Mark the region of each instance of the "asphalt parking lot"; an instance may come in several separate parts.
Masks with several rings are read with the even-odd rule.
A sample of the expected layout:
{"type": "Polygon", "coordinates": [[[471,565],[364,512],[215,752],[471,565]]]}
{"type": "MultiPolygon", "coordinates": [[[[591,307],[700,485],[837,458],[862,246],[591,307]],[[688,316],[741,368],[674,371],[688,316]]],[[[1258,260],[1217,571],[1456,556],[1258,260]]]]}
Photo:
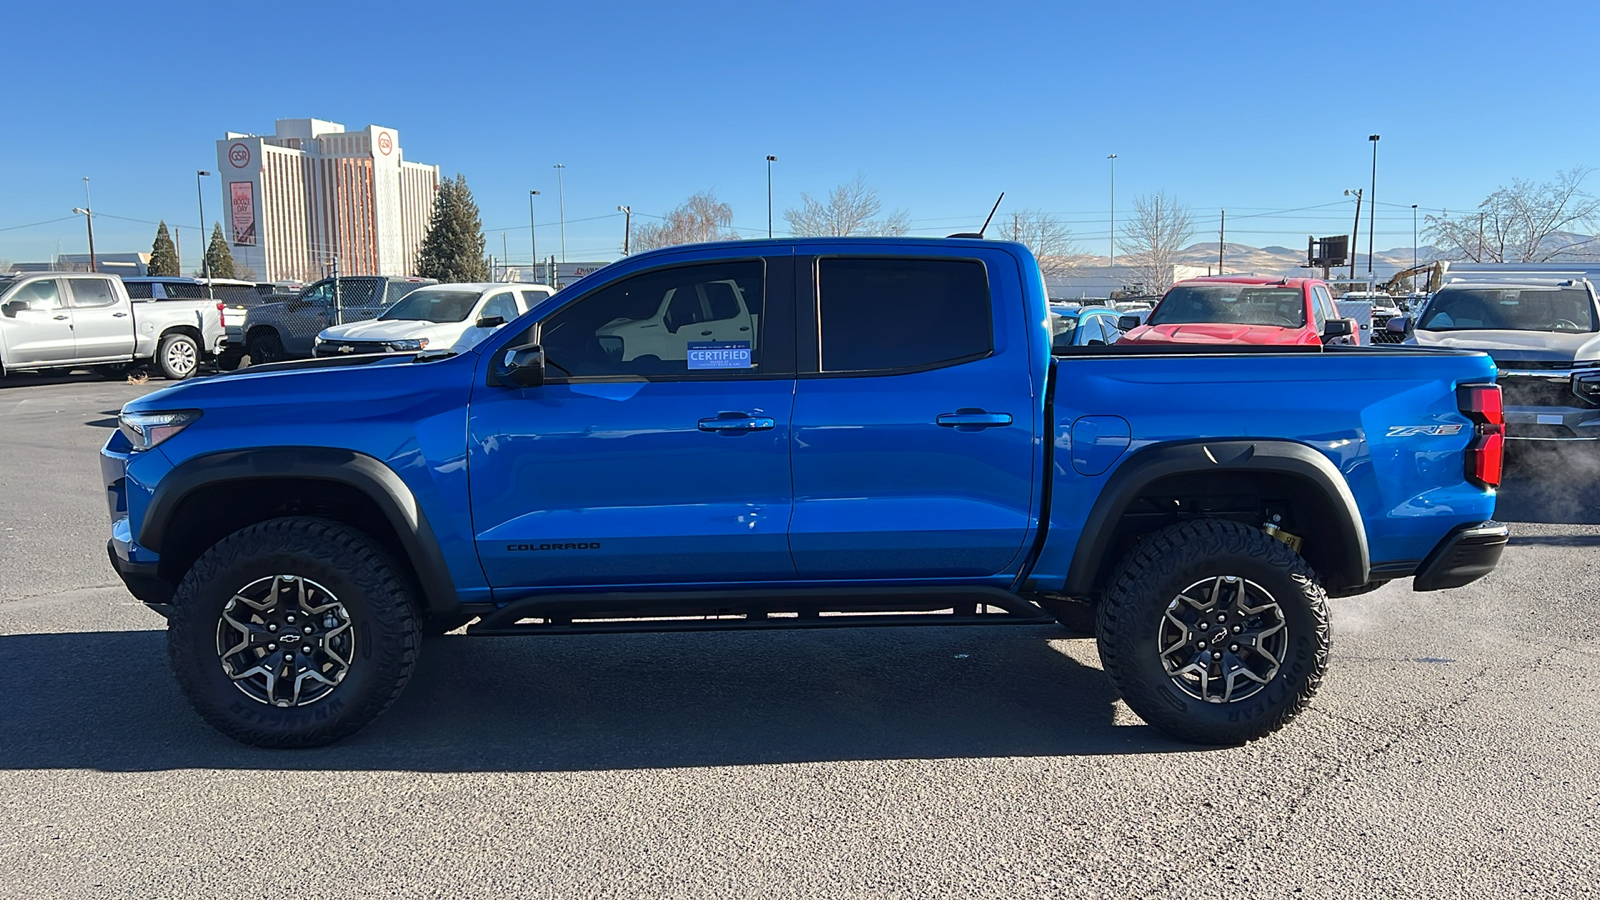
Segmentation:
{"type": "Polygon", "coordinates": [[[1200,749],[1163,737],[1119,705],[1100,671],[1093,645],[1052,626],[488,639],[450,635],[427,642],[419,670],[398,705],[374,725],[330,749],[272,752],[240,746],[208,729],[190,710],[167,670],[161,620],[126,594],[105,562],[106,513],[95,455],[123,402],[155,388],[82,378],[0,381],[0,897],[675,897],[1598,896],[1600,883],[1600,458],[1523,459],[1504,490],[1499,517],[1513,522],[1513,544],[1493,576],[1453,593],[1415,594],[1402,584],[1334,603],[1334,656],[1329,676],[1311,709],[1284,733],[1239,749],[1200,749]]]}

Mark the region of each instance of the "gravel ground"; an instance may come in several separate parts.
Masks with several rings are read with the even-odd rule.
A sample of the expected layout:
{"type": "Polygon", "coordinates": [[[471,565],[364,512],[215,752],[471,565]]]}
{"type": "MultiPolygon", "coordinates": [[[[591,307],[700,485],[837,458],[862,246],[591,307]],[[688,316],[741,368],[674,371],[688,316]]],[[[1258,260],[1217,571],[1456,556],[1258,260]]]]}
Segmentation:
{"type": "Polygon", "coordinates": [[[121,403],[152,388],[81,379],[6,379],[0,388],[0,897],[954,897],[1600,896],[1600,699],[1600,478],[1585,460],[1524,459],[1504,492],[1500,516],[1515,523],[1513,544],[1494,575],[1458,591],[1417,595],[1401,584],[1335,603],[1331,674],[1310,710],[1279,736],[1237,749],[1199,749],[1164,738],[1115,701],[1090,642],[1044,626],[488,639],[453,635],[428,642],[416,677],[391,713],[343,744],[315,751],[271,752],[240,746],[212,732],[188,709],[166,668],[160,619],[128,597],[103,559],[106,515],[94,454],[121,403]]]}

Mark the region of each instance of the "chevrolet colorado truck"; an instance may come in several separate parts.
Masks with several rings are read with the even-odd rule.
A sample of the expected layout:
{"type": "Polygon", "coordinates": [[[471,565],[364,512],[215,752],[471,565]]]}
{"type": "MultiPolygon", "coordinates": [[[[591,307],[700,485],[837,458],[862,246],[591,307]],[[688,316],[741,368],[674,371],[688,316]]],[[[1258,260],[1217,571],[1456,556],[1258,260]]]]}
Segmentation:
{"type": "Polygon", "coordinates": [[[242,742],[275,747],[321,745],[356,731],[390,706],[412,673],[425,634],[468,626],[467,636],[886,625],[1093,623],[1106,673],[1138,716],[1180,738],[1238,744],[1285,725],[1313,698],[1329,656],[1328,599],[1408,576],[1418,591],[1458,587],[1493,570],[1508,536],[1494,513],[1503,424],[1492,361],[1478,352],[1356,348],[1074,347],[1053,356],[1047,297],[1038,264],[1021,244],[968,238],[745,240],[632,255],[557,293],[470,350],[285,362],[167,388],[126,404],[100,459],[112,521],[109,560],[134,595],[168,618],[168,655],[179,684],[205,721],[242,742]]]}
{"type": "Polygon", "coordinates": [[[131,364],[151,363],[169,380],[190,378],[220,342],[223,331],[219,304],[212,300],[132,301],[121,279],[114,275],[71,272],[41,272],[0,276],[0,373],[56,369],[93,368],[109,374],[119,374],[131,364]]]}

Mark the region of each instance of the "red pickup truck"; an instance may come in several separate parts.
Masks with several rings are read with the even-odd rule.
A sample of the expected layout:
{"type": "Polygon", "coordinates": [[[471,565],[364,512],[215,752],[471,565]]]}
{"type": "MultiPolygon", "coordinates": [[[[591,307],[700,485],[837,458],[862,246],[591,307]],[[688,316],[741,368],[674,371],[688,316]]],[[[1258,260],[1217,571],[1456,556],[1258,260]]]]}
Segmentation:
{"type": "Polygon", "coordinates": [[[1120,342],[1138,344],[1311,345],[1353,342],[1354,321],[1340,317],[1327,284],[1319,279],[1242,276],[1206,276],[1173,284],[1141,325],[1136,316],[1124,316],[1119,325],[1127,330],[1120,342]]]}

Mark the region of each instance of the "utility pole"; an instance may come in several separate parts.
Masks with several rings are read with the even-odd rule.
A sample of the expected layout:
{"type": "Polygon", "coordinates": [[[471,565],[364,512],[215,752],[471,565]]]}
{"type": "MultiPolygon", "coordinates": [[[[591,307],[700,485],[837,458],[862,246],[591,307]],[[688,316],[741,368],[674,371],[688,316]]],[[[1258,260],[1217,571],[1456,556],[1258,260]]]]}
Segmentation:
{"type": "Polygon", "coordinates": [[[1376,176],[1376,154],[1380,134],[1371,134],[1368,139],[1372,144],[1372,171],[1370,192],[1367,198],[1369,214],[1369,227],[1368,286],[1369,291],[1371,286],[1373,267],[1373,255],[1375,231],[1375,218],[1376,196],[1375,188],[1376,176]]]}
{"type": "Polygon", "coordinates": [[[1353,283],[1355,277],[1356,261],[1358,254],[1359,221],[1363,194],[1363,190],[1358,188],[1353,190],[1348,190],[1344,192],[1347,197],[1353,193],[1356,198],[1356,207],[1351,240],[1349,249],[1350,257],[1350,278],[1353,283]]]}
{"type": "Polygon", "coordinates": [[[1483,261],[1484,243],[1484,231],[1485,213],[1480,212],[1480,222],[1478,232],[1478,252],[1476,261],[1481,263],[1483,261]]]}
{"type": "Polygon", "coordinates": [[[1221,209],[1221,222],[1219,228],[1219,244],[1218,275],[1224,274],[1225,230],[1226,215],[1225,209],[1221,209]]]}
{"type": "Polygon", "coordinates": [[[92,225],[92,201],[90,195],[90,179],[87,175],[82,178],[85,187],[86,203],[84,210],[88,232],[90,267],[91,272],[97,272],[92,225]]]}
{"type": "Polygon", "coordinates": [[[630,252],[631,224],[631,206],[624,205],[620,205],[616,208],[625,215],[625,230],[623,250],[623,255],[627,256],[630,252]]]}
{"type": "Polygon", "coordinates": [[[1418,255],[1417,216],[1418,204],[1412,204],[1413,216],[1413,270],[1411,278],[1413,291],[1415,291],[1415,279],[1417,274],[1416,270],[1418,265],[1417,257],[1418,255]]]}
{"type": "Polygon", "coordinates": [[[561,240],[561,262],[566,263],[564,204],[564,191],[563,176],[564,164],[556,163],[554,167],[558,173],[558,192],[561,240]]]}
{"type": "Polygon", "coordinates": [[[772,163],[778,159],[775,155],[766,155],[767,167],[767,190],[768,236],[770,240],[773,236],[773,215],[772,192],[772,163]]]}
{"type": "MultiPolygon", "coordinates": [[[[208,299],[215,299],[209,272],[207,255],[204,251],[208,248],[204,239],[204,217],[202,178],[211,175],[207,170],[197,170],[196,176],[197,190],[200,218],[202,258],[202,272],[207,284],[207,293],[208,299]]],[[[181,254],[179,254],[180,264],[181,273],[181,254]]]]}
{"type": "Polygon", "coordinates": [[[1116,281],[1115,260],[1115,161],[1117,154],[1112,153],[1108,157],[1110,168],[1110,260],[1111,277],[1114,285],[1116,281]]]}
{"type": "Polygon", "coordinates": [[[507,246],[506,232],[502,230],[502,259],[503,263],[506,267],[506,277],[509,278],[509,256],[507,246]]]}

